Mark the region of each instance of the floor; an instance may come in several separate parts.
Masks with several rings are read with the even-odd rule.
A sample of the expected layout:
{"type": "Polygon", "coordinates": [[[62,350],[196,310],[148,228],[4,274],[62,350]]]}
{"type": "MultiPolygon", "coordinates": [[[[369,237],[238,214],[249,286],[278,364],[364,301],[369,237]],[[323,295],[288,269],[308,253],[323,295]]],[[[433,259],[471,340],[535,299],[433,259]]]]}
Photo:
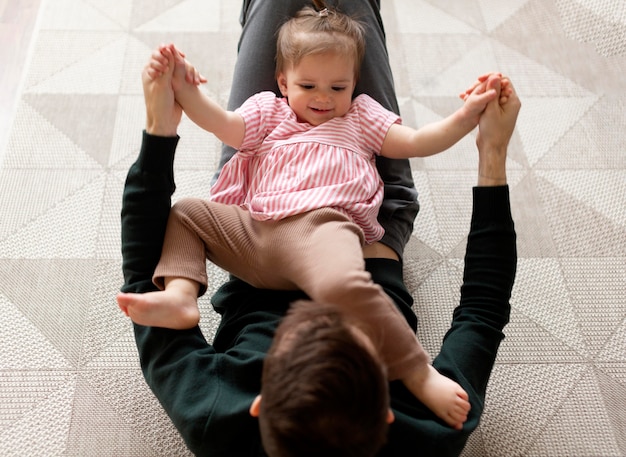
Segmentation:
{"type": "Polygon", "coordinates": [[[0,43],[9,43],[9,46],[0,46],[0,61],[2,65],[0,69],[0,160],[5,147],[12,118],[14,113],[21,80],[32,41],[32,36],[40,5],[40,0],[0,0],[0,43]]]}
{"type": "MultiPolygon", "coordinates": [[[[145,114],[139,74],[151,50],[160,42],[174,41],[213,77],[206,88],[222,104],[228,93],[240,27],[237,22],[240,2],[228,0],[0,0],[0,187],[0,456],[155,456],[190,455],[140,374],[130,323],[118,310],[113,299],[122,282],[119,223],[122,190],[127,169],[137,156],[145,114]]],[[[459,103],[456,94],[479,74],[496,68],[511,76],[524,105],[510,146],[508,167],[514,219],[518,233],[518,272],[511,302],[513,311],[489,386],[483,421],[466,446],[463,457],[617,457],[626,455],[626,126],[626,2],[613,0],[383,0],[383,14],[403,121],[415,127],[449,114],[459,103]]],[[[449,151],[436,157],[412,161],[412,170],[420,195],[421,210],[405,256],[405,277],[420,320],[419,336],[429,353],[436,355],[458,296],[477,160],[473,133],[449,151]]],[[[177,197],[205,195],[219,155],[219,143],[184,119],[176,162],[177,197]]],[[[206,296],[201,302],[203,332],[209,341],[219,321],[206,296]]],[[[226,276],[212,267],[210,291],[219,286],[226,276]]]]}

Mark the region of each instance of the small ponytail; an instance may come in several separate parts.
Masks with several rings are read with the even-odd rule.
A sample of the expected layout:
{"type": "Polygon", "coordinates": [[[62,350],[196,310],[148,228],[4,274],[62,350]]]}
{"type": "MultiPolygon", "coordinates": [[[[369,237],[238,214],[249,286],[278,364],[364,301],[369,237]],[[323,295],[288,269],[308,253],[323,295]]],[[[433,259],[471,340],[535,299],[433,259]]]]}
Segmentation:
{"type": "Polygon", "coordinates": [[[323,0],[313,0],[312,2],[317,11],[321,12],[322,11],[326,9],[327,10],[326,2],[323,0]]]}
{"type": "Polygon", "coordinates": [[[276,76],[289,65],[295,65],[306,55],[317,54],[331,51],[354,56],[355,70],[355,76],[357,80],[359,71],[364,54],[365,40],[364,26],[357,20],[332,8],[328,8],[324,0],[312,0],[311,5],[300,10],[279,29],[277,40],[276,69],[276,76]]]}

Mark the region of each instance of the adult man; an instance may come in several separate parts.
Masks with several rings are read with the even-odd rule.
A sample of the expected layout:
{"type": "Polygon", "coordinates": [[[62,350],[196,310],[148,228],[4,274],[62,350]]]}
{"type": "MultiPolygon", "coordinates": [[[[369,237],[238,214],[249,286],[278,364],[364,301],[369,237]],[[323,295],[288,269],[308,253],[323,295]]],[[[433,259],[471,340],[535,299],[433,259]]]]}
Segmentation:
{"type": "MultiPolygon", "coordinates": [[[[519,101],[513,91],[506,103],[491,102],[481,120],[477,142],[480,157],[478,185],[474,190],[474,209],[460,306],[455,311],[453,324],[433,365],[463,386],[470,396],[472,409],[463,430],[457,432],[441,422],[399,383],[390,384],[392,412],[395,419],[389,429],[388,442],[378,455],[402,455],[416,448],[426,455],[457,455],[462,449],[469,434],[478,425],[488,379],[509,313],[508,302],[515,272],[515,235],[511,218],[505,169],[506,151],[519,109],[519,101]]],[[[274,331],[292,301],[305,297],[297,292],[281,292],[255,289],[234,278],[224,285],[213,298],[214,307],[222,314],[222,321],[212,345],[208,344],[198,328],[182,331],[135,326],[136,339],[146,380],[192,451],[199,455],[263,455],[257,420],[248,413],[260,389],[260,374],[265,354],[271,345],[274,331]]],[[[172,166],[177,139],[176,130],[181,115],[166,77],[152,83],[144,76],[147,119],[141,153],[129,172],[124,195],[122,226],[125,282],[123,291],[144,292],[154,289],[150,277],[158,259],[174,184],[172,166]]],[[[411,310],[412,300],[402,282],[402,270],[399,260],[416,208],[403,212],[415,200],[410,180],[396,186],[407,198],[397,199],[390,212],[381,217],[403,224],[404,228],[394,230],[397,236],[365,253],[368,271],[393,299],[415,329],[417,320],[411,310]]],[[[304,2],[270,2],[248,1],[244,3],[244,23],[239,62],[251,52],[252,44],[247,44],[256,28],[271,31],[266,19],[274,14],[281,20],[280,10],[268,6],[300,7],[304,2]]],[[[368,24],[380,24],[375,2],[361,2],[371,9],[368,24]]],[[[488,84],[500,92],[500,78],[495,78],[488,84]]],[[[384,44],[384,36],[379,28],[378,42],[384,44]]],[[[393,179],[387,176],[392,194],[393,179]]],[[[407,173],[400,163],[400,176],[407,173]]],[[[256,40],[255,47],[264,47],[256,40]]],[[[393,238],[394,228],[388,230],[393,238]]]]}

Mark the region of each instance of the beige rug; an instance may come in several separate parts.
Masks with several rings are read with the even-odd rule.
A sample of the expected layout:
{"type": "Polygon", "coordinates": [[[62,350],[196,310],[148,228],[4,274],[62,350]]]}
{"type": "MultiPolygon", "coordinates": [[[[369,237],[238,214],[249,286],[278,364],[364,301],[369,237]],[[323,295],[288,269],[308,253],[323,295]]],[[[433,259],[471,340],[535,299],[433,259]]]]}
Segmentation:
{"type": "MultiPolygon", "coordinates": [[[[626,456],[626,96],[626,3],[622,0],[383,0],[390,51],[405,123],[416,126],[445,115],[460,105],[456,95],[484,71],[499,70],[512,77],[524,104],[511,146],[509,165],[514,215],[519,233],[519,269],[512,300],[512,319],[490,384],[484,419],[465,450],[465,456],[626,456]]],[[[167,456],[187,454],[182,441],[147,388],[140,373],[129,321],[118,311],[113,297],[122,283],[119,217],[123,179],[138,150],[145,118],[139,74],[153,46],[174,40],[211,80],[205,89],[221,102],[226,100],[235,56],[240,2],[233,0],[44,0],[7,148],[0,157],[0,456],[167,456]]],[[[422,342],[435,355],[456,303],[477,160],[472,135],[436,159],[414,160],[414,172],[422,207],[408,251],[405,278],[416,300],[422,342]]],[[[206,195],[219,150],[217,142],[185,120],[176,164],[179,195],[206,195]]],[[[202,325],[209,339],[218,321],[205,298],[202,325]]],[[[213,288],[225,278],[217,271],[213,288]]]]}

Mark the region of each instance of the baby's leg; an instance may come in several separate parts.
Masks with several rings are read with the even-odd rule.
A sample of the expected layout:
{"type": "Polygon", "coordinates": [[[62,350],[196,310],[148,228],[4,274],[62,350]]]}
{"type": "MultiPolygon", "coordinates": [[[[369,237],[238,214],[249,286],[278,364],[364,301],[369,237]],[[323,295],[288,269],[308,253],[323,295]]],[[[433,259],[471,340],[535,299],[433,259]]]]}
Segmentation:
{"type": "Polygon", "coordinates": [[[275,233],[282,249],[286,253],[299,252],[299,257],[289,256],[278,260],[272,270],[289,278],[315,302],[336,305],[347,318],[358,323],[379,350],[390,380],[401,379],[409,366],[423,366],[430,359],[419,343],[414,332],[390,298],[381,287],[373,282],[370,274],[365,271],[361,239],[362,231],[347,216],[332,209],[321,209],[298,216],[294,216],[289,223],[277,228],[275,233]]]}
{"type": "Polygon", "coordinates": [[[440,373],[431,364],[426,364],[414,373],[414,376],[410,379],[402,379],[409,390],[424,404],[439,417],[452,427],[458,430],[462,429],[463,424],[467,419],[470,408],[469,397],[463,388],[456,382],[440,373]]]}
{"type": "Polygon", "coordinates": [[[200,286],[197,282],[183,278],[165,278],[165,290],[140,294],[132,293],[120,293],[117,297],[118,307],[138,325],[176,329],[188,329],[197,325],[200,318],[199,310],[197,304],[197,298],[200,286]]]}

